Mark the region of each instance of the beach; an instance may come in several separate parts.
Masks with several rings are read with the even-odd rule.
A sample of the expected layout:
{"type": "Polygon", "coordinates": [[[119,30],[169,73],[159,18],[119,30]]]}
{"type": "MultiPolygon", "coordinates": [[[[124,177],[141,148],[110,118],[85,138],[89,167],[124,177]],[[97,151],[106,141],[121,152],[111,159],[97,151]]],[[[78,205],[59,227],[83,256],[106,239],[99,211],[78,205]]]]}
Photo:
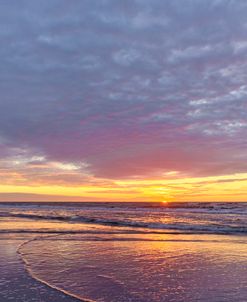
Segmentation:
{"type": "Polygon", "coordinates": [[[23,236],[1,235],[0,238],[1,245],[0,252],[0,270],[1,274],[0,281],[0,302],[9,301],[15,301],[19,302],[28,301],[50,301],[59,302],[61,301],[68,302],[79,301],[63,293],[41,283],[32,278],[27,271],[21,258],[17,252],[19,245],[26,241],[28,236],[23,236]]]}
{"type": "Polygon", "coordinates": [[[244,205],[233,208],[229,206],[201,207],[192,205],[170,209],[166,208],[135,205],[106,204],[86,206],[76,206],[72,204],[61,207],[53,205],[24,204],[19,205],[0,205],[1,244],[0,251],[0,301],[116,301],[122,302],[127,301],[175,301],[179,302],[210,301],[214,302],[227,301],[245,302],[247,298],[247,240],[246,235],[244,205]]]}

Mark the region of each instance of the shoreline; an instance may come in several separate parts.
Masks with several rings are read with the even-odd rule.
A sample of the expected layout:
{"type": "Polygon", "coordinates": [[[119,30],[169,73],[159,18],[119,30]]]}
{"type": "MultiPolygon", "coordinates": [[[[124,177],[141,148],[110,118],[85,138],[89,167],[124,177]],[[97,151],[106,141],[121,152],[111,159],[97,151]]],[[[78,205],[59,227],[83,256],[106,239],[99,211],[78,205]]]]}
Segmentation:
{"type": "MultiPolygon", "coordinates": [[[[217,254],[221,253],[224,247],[230,246],[229,252],[243,242],[239,236],[228,236],[224,239],[218,235],[196,235],[197,239],[192,235],[179,235],[188,240],[182,241],[176,236],[169,234],[128,234],[112,234],[111,239],[99,233],[97,238],[93,236],[84,237],[80,234],[74,235],[57,234],[37,237],[32,234],[17,235],[9,232],[9,237],[5,232],[4,236],[0,236],[2,249],[0,249],[0,271],[8,274],[1,277],[11,284],[11,288],[7,291],[1,288],[0,295],[0,301],[13,301],[13,296],[15,302],[31,301],[60,302],[74,302],[78,301],[85,302],[93,302],[98,301],[98,296],[93,296],[91,300],[90,294],[86,292],[90,299],[81,298],[84,291],[83,278],[86,278],[92,290],[97,292],[97,295],[101,295],[102,290],[111,292],[112,289],[115,295],[112,300],[110,295],[107,301],[125,301],[123,295],[123,300],[116,298],[115,285],[122,290],[128,280],[121,280],[121,270],[126,268],[132,261],[137,259],[134,253],[144,251],[144,255],[150,249],[154,255],[162,253],[169,265],[166,269],[168,275],[173,274],[174,268],[182,271],[187,270],[187,261],[181,261],[188,251],[192,255],[196,252],[195,256],[193,261],[199,261],[197,269],[201,270],[202,263],[205,269],[213,269],[210,258],[205,254],[204,249],[208,249],[212,251],[213,246],[217,247],[217,254]],[[72,265],[74,272],[79,273],[78,278],[70,277],[63,268],[67,267],[66,259],[69,259],[69,266],[72,265]],[[91,272],[91,267],[94,263],[95,259],[101,259],[96,255],[99,250],[101,254],[105,249],[108,254],[103,257],[104,261],[99,262],[91,272]],[[118,259],[119,251],[128,247],[126,260],[114,262],[114,258],[118,259]],[[68,290],[68,282],[79,281],[76,291],[72,286],[73,295],[68,290]],[[43,260],[56,261],[58,256],[61,260],[55,264],[55,270],[46,262],[43,267],[43,260]],[[38,267],[48,269],[47,274],[47,282],[40,274],[38,267]],[[53,283],[50,278],[50,273],[57,277],[62,283],[53,283]],[[200,255],[202,252],[208,264],[203,264],[196,254],[200,255]],[[56,250],[59,246],[67,248],[61,252],[57,253],[56,250]],[[112,272],[116,271],[116,264],[119,271],[115,277],[111,276],[112,272]],[[145,237],[153,237],[153,241],[145,241],[145,237]],[[180,248],[185,248],[185,254],[180,254],[180,248]],[[95,280],[100,279],[96,283],[92,282],[92,273],[95,280]],[[58,285],[64,283],[65,290],[58,285]],[[180,264],[172,261],[177,258],[180,264]],[[80,264],[81,260],[83,264],[81,273],[80,264]],[[15,276],[15,271],[19,271],[18,277],[15,276]],[[111,252],[108,247],[115,248],[111,252]],[[10,263],[14,269],[8,268],[10,263]],[[101,281],[105,284],[100,287],[101,281]],[[57,240],[51,240],[54,236],[57,240]],[[168,253],[168,259],[164,254],[168,253]],[[110,254],[114,257],[111,260],[110,254]],[[77,289],[81,289],[80,290],[78,295],[77,289]],[[76,257],[71,258],[71,254],[76,257]],[[5,248],[6,253],[2,252],[5,248]],[[42,251],[44,249],[46,256],[42,251]],[[46,258],[48,254],[50,258],[46,258]]],[[[164,282],[173,282],[166,286],[176,286],[177,281],[171,279],[164,275],[164,282]]],[[[172,290],[167,299],[151,300],[149,301],[174,301],[172,297],[172,290]]],[[[176,300],[180,302],[195,301],[188,298],[188,300],[176,300]]],[[[192,290],[186,282],[188,293],[192,290]]],[[[137,299],[132,301],[147,301],[137,299]]],[[[135,265],[129,269],[136,269],[135,265]]],[[[4,282],[0,282],[1,287],[4,282]]],[[[154,256],[153,261],[157,258],[154,256]]],[[[238,301],[233,299],[232,302],[238,301]]]]}
{"type": "Polygon", "coordinates": [[[62,302],[60,301],[69,302],[75,302],[79,301],[88,302],[93,302],[89,301],[83,300],[57,288],[53,287],[32,275],[28,267],[27,262],[26,264],[19,249],[29,242],[37,240],[37,236],[31,239],[19,238],[13,239],[13,234],[10,232],[8,237],[6,232],[4,238],[0,238],[2,249],[0,249],[0,269],[1,273],[0,286],[1,289],[0,294],[0,301],[13,301],[17,302],[30,301],[43,301],[62,302]]]}
{"type": "Polygon", "coordinates": [[[20,257],[25,269],[29,275],[31,277],[35,280],[43,284],[48,287],[66,295],[74,299],[76,299],[76,301],[87,302],[95,302],[95,301],[82,298],[67,291],[53,285],[52,285],[38,277],[31,271],[30,266],[28,262],[23,255],[21,251],[23,247],[33,241],[35,241],[41,239],[41,237],[47,239],[51,237],[57,237],[61,235],[62,234],[58,234],[56,235],[52,235],[37,237],[34,238],[26,241],[19,245],[19,246],[16,252],[20,257]]]}

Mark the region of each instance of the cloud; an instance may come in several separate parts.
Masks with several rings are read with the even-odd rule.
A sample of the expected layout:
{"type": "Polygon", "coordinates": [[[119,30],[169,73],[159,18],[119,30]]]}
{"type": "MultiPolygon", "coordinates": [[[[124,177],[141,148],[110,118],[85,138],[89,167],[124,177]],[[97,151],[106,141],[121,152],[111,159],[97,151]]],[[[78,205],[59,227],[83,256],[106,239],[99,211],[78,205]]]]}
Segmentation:
{"type": "Polygon", "coordinates": [[[92,197],[94,198],[87,196],[86,197],[80,196],[68,196],[58,195],[38,194],[26,193],[22,193],[16,192],[18,193],[0,193],[0,202],[16,202],[18,199],[18,202],[44,202],[42,201],[51,202],[71,202],[92,201],[102,201],[102,198],[92,197]]]}
{"type": "MultiPolygon", "coordinates": [[[[173,170],[190,175],[209,175],[240,172],[245,172],[247,168],[247,154],[243,151],[246,147],[246,112],[247,78],[246,47],[247,5],[245,1],[204,1],[188,0],[185,7],[179,0],[162,1],[138,0],[119,2],[111,0],[87,1],[42,1],[15,0],[3,3],[0,12],[0,38],[3,46],[0,51],[1,72],[0,77],[0,155],[3,161],[9,156],[13,159],[13,150],[21,156],[22,150],[28,150],[30,157],[40,154],[45,158],[51,170],[51,163],[59,163],[65,167],[87,163],[87,171],[80,168],[70,180],[77,183],[88,177],[121,178],[153,175],[173,170]]],[[[70,181],[65,171],[57,176],[51,176],[54,181],[70,181]]],[[[30,169],[30,163],[25,163],[21,172],[28,176],[30,169]]]]}

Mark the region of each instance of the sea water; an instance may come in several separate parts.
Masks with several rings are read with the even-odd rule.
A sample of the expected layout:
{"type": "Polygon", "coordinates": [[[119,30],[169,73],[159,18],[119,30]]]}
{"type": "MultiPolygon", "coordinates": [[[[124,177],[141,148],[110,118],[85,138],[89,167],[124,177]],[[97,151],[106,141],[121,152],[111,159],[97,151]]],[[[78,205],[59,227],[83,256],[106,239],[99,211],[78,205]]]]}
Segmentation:
{"type": "Polygon", "coordinates": [[[0,230],[3,235],[32,234],[32,239],[27,239],[18,247],[18,251],[29,274],[35,279],[55,289],[82,300],[97,301],[172,301],[181,302],[208,301],[217,302],[226,301],[247,302],[247,203],[185,203],[168,205],[149,203],[109,203],[77,204],[73,203],[47,204],[36,203],[22,204],[15,204],[5,204],[0,206],[0,230]]]}

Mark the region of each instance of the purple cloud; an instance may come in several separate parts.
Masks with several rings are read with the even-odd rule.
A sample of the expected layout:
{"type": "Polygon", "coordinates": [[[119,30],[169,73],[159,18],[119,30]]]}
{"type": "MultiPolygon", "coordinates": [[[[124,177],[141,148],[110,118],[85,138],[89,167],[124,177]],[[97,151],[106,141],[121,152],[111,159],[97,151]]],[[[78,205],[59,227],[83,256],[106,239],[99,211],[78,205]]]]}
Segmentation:
{"type": "Polygon", "coordinates": [[[163,1],[159,0],[103,1],[41,1],[15,0],[1,3],[0,18],[0,37],[1,41],[0,60],[1,65],[0,82],[0,133],[1,157],[14,156],[24,150],[45,156],[47,160],[74,163],[87,163],[91,174],[96,176],[113,178],[152,175],[163,171],[176,170],[189,175],[212,175],[247,171],[246,137],[247,127],[247,72],[247,44],[246,40],[247,18],[247,1],[216,0],[204,1],[188,0],[184,6],[179,0],[163,1]]]}

